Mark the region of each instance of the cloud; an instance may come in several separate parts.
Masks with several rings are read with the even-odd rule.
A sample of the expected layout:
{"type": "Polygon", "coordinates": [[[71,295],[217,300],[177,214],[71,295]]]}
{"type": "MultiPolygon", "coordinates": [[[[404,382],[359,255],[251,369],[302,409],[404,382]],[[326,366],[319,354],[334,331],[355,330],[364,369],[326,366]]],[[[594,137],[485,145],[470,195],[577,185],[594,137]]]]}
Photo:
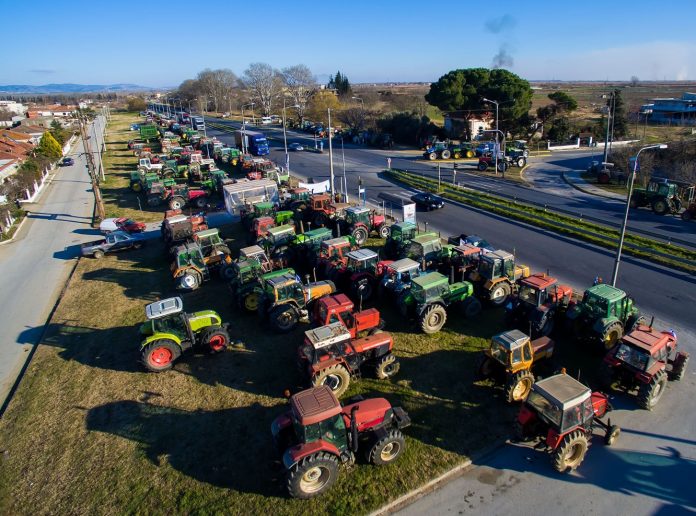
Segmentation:
{"type": "Polygon", "coordinates": [[[486,20],[485,25],[486,30],[491,33],[496,34],[503,32],[501,31],[512,29],[516,25],[516,21],[510,14],[506,14],[499,17],[486,20]]]}
{"type": "Polygon", "coordinates": [[[511,68],[514,64],[514,60],[510,52],[510,48],[508,44],[502,44],[499,49],[497,54],[495,54],[493,58],[491,67],[495,69],[502,68],[511,68]]]}
{"type": "Polygon", "coordinates": [[[31,69],[27,72],[38,74],[53,74],[57,72],[57,70],[51,69],[31,69]]]}

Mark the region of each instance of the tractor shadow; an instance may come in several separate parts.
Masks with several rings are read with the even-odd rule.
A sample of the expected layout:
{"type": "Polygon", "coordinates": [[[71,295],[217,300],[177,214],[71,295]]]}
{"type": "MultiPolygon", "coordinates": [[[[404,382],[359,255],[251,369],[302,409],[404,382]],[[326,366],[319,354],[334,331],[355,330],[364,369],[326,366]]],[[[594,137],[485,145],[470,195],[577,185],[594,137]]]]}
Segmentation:
{"type": "Polygon", "coordinates": [[[273,450],[267,432],[258,432],[259,428],[268,429],[278,412],[257,404],[246,407],[211,411],[189,411],[130,400],[124,400],[109,403],[89,409],[85,418],[85,426],[88,431],[101,432],[130,440],[136,443],[140,452],[156,467],[170,467],[197,481],[246,493],[282,497],[282,467],[274,462],[273,450]]]}

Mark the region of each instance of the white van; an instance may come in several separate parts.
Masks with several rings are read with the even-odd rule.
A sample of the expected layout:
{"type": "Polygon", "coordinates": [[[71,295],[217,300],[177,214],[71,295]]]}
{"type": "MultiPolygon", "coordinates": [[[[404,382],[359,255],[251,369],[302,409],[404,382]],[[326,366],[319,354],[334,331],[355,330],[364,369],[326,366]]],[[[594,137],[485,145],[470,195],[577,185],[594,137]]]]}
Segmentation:
{"type": "Polygon", "coordinates": [[[272,118],[270,117],[262,117],[261,120],[261,124],[264,125],[268,125],[272,124],[272,118]]]}

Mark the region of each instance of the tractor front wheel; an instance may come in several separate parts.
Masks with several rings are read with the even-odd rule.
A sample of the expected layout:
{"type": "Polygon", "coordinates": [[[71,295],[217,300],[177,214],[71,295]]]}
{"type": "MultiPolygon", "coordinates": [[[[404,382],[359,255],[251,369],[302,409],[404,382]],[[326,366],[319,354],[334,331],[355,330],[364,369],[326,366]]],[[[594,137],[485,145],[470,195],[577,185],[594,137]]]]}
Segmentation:
{"type": "Polygon", "coordinates": [[[186,203],[184,198],[179,196],[176,196],[169,200],[169,206],[170,210],[174,210],[181,209],[185,206],[186,203]]]}
{"type": "Polygon", "coordinates": [[[522,168],[526,165],[526,158],[524,157],[518,157],[516,161],[516,163],[517,167],[522,168]]]}
{"type": "Polygon", "coordinates": [[[673,381],[679,381],[683,379],[688,362],[689,358],[688,354],[683,353],[679,352],[676,356],[672,365],[672,369],[669,375],[669,379],[673,381]]]}
{"type": "Polygon", "coordinates": [[[453,154],[453,158],[456,159],[460,159],[461,157],[461,153],[459,152],[454,152],[453,154]]]}
{"type": "Polygon", "coordinates": [[[602,343],[606,351],[611,350],[622,336],[623,333],[622,328],[620,323],[614,322],[605,328],[602,337],[602,343]]]}
{"type": "Polygon", "coordinates": [[[669,210],[668,204],[666,200],[660,198],[653,201],[652,205],[652,209],[655,214],[660,215],[665,215],[669,210]]]}
{"type": "Polygon", "coordinates": [[[656,406],[663,394],[667,384],[668,378],[664,370],[659,370],[653,377],[649,383],[641,385],[638,391],[638,404],[642,409],[651,410],[656,406]]]}
{"type": "Polygon", "coordinates": [[[619,436],[621,432],[620,426],[615,425],[610,425],[607,429],[605,434],[604,441],[607,446],[613,445],[616,440],[619,436]]]}
{"type": "Polygon", "coordinates": [[[159,339],[149,343],[148,345],[144,347],[141,353],[141,360],[144,366],[149,370],[153,372],[160,372],[168,370],[172,368],[173,364],[181,355],[181,349],[174,341],[167,339],[159,339]]]}
{"type": "Polygon", "coordinates": [[[199,209],[204,209],[208,206],[208,201],[206,197],[205,196],[201,196],[196,198],[194,202],[195,206],[199,209]]]}
{"type": "Polygon", "coordinates": [[[231,281],[235,278],[236,274],[235,269],[231,263],[223,262],[219,270],[219,274],[222,279],[226,281],[231,281]]]}
{"type": "Polygon", "coordinates": [[[462,301],[462,310],[466,318],[473,318],[479,315],[482,310],[482,306],[479,300],[475,296],[471,296],[462,301]]]}
{"type": "Polygon", "coordinates": [[[434,304],[425,309],[420,318],[420,326],[423,333],[430,334],[439,332],[446,322],[447,318],[447,313],[445,308],[442,305],[434,304]]]}
{"type": "Polygon", "coordinates": [[[258,292],[251,291],[243,296],[241,303],[241,306],[245,312],[252,314],[257,312],[259,305],[259,296],[258,292]]]}
{"type": "Polygon", "coordinates": [[[179,279],[179,288],[183,290],[190,290],[190,291],[198,289],[202,283],[202,279],[201,274],[197,271],[192,269],[185,272],[179,279]]]}
{"type": "Polygon", "coordinates": [[[503,305],[511,293],[511,287],[506,281],[502,281],[497,284],[493,286],[489,293],[488,299],[490,303],[494,306],[498,307],[503,305]]]}
{"type": "Polygon", "coordinates": [[[587,451],[589,444],[587,438],[584,433],[579,430],[575,430],[564,437],[562,441],[555,450],[552,455],[552,463],[555,470],[561,473],[573,470],[578,467],[583,460],[587,451]]]}
{"type": "Polygon", "coordinates": [[[379,466],[388,464],[396,460],[402,453],[405,448],[405,441],[402,432],[397,429],[393,429],[385,436],[378,440],[368,449],[367,456],[368,461],[373,464],[379,466]]]}
{"type": "Polygon", "coordinates": [[[522,370],[510,376],[507,382],[505,393],[506,398],[509,403],[524,401],[531,390],[534,383],[534,378],[530,370],[522,370]]]}
{"type": "Polygon", "coordinates": [[[297,326],[299,319],[296,309],[292,306],[280,306],[273,310],[270,315],[270,322],[275,330],[281,333],[286,333],[292,330],[297,326]]]}
{"type": "Polygon", "coordinates": [[[432,161],[436,160],[437,158],[437,154],[436,152],[432,152],[428,154],[428,159],[432,161]]]}
{"type": "Polygon", "coordinates": [[[350,383],[350,375],[346,368],[340,364],[336,364],[322,370],[312,378],[312,385],[315,387],[326,385],[333,391],[334,395],[338,398],[347,390],[350,383]]]}
{"type": "Polygon", "coordinates": [[[399,371],[400,365],[395,355],[388,353],[380,358],[377,363],[375,367],[375,374],[378,379],[386,379],[395,375],[399,371]]]}
{"type": "Polygon", "coordinates": [[[443,150],[441,153],[441,158],[444,159],[450,159],[451,155],[450,151],[448,150],[443,150]]]}
{"type": "Polygon", "coordinates": [[[368,238],[368,231],[363,226],[355,228],[352,232],[352,237],[354,238],[357,245],[361,246],[365,243],[368,238]]]}
{"type": "Polygon", "coordinates": [[[391,229],[388,225],[384,224],[382,224],[378,229],[378,233],[380,237],[385,239],[389,237],[391,233],[391,229]]]}
{"type": "Polygon", "coordinates": [[[337,457],[331,454],[324,452],[318,452],[304,458],[293,466],[288,472],[287,479],[287,489],[291,497],[301,499],[309,499],[321,494],[330,488],[335,481],[338,475],[339,463],[337,457]]]}
{"type": "Polygon", "coordinates": [[[218,353],[224,350],[229,343],[229,334],[223,327],[212,327],[204,330],[200,340],[200,345],[207,347],[211,353],[218,353]]]}
{"type": "Polygon", "coordinates": [[[488,166],[485,162],[479,162],[478,166],[477,167],[479,171],[483,172],[487,170],[488,166]]]}

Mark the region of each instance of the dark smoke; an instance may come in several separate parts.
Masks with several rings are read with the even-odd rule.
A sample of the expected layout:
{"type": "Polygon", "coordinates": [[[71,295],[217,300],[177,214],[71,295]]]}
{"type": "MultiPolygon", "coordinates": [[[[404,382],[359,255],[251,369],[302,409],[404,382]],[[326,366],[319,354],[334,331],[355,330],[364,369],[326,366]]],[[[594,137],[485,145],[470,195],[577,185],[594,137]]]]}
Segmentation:
{"type": "Polygon", "coordinates": [[[508,14],[503,15],[503,16],[487,20],[485,23],[486,30],[494,34],[497,34],[505,30],[511,29],[515,26],[516,22],[514,18],[508,14]]]}
{"type": "Polygon", "coordinates": [[[505,68],[511,68],[514,64],[514,60],[512,56],[509,52],[507,45],[502,45],[497,54],[493,58],[491,67],[494,69],[505,68]]]}

